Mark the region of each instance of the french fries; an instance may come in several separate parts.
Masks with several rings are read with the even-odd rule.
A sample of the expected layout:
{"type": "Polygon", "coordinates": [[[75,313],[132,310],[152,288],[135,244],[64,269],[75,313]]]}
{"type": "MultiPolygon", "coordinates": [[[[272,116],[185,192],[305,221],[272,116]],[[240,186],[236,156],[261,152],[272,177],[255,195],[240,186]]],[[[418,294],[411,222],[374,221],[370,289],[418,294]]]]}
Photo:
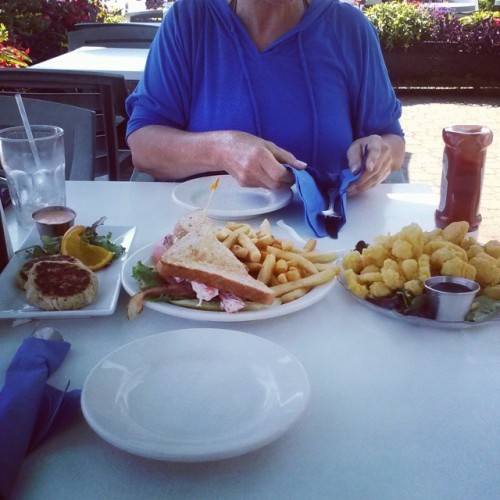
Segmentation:
{"type": "Polygon", "coordinates": [[[334,252],[322,252],[316,250],[317,240],[313,239],[308,240],[302,248],[296,247],[293,241],[277,238],[272,234],[269,222],[266,218],[256,230],[248,224],[244,223],[229,222],[223,227],[218,230],[217,237],[224,245],[228,247],[239,260],[244,263],[248,271],[252,276],[270,287],[282,304],[290,302],[304,296],[314,288],[334,279],[340,272],[340,268],[334,264],[338,255],[334,252]]]}
{"type": "Polygon", "coordinates": [[[306,287],[314,287],[325,283],[333,279],[338,274],[338,270],[333,266],[329,269],[292,281],[271,287],[275,294],[278,297],[286,294],[299,288],[306,287]]]}

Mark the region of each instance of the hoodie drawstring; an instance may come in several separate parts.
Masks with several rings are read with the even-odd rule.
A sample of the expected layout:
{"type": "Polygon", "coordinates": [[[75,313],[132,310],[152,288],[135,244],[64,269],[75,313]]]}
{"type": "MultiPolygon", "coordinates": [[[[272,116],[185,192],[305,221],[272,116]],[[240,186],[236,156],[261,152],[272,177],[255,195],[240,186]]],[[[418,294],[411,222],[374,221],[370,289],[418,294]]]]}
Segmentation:
{"type": "MultiPolygon", "coordinates": [[[[312,166],[317,165],[318,151],[318,115],[317,108],[314,96],[312,81],[309,73],[302,41],[302,32],[300,31],[296,34],[298,46],[300,61],[306,87],[311,110],[312,124],[312,145],[311,143],[312,152],[311,157],[313,162],[307,162],[312,166]]],[[[254,117],[254,122],[258,137],[263,137],[262,130],[262,126],[253,86],[249,75],[242,48],[239,42],[238,37],[234,36],[234,27],[230,27],[233,42],[236,48],[240,64],[248,90],[254,117]]]]}
{"type": "Polygon", "coordinates": [[[307,89],[311,110],[313,131],[312,129],[312,161],[311,166],[317,165],[318,136],[318,116],[316,102],[315,103],[313,88],[310,74],[308,70],[307,62],[304,51],[302,40],[302,32],[298,32],[298,43],[301,66],[302,68],[307,89]]]}
{"type": "Polygon", "coordinates": [[[250,98],[252,110],[253,112],[255,125],[258,137],[262,138],[262,129],[261,122],[255,97],[255,94],[248,71],[241,45],[240,44],[237,37],[234,34],[234,29],[231,27],[230,29],[233,36],[231,37],[235,46],[237,51],[240,64],[248,90],[250,98]]]}

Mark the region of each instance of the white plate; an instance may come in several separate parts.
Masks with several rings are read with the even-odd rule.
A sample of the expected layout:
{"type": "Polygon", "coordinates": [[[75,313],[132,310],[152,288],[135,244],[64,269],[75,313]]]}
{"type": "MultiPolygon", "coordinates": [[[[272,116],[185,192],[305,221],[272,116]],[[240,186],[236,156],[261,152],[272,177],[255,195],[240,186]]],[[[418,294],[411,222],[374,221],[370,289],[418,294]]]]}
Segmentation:
{"type": "Polygon", "coordinates": [[[482,325],[490,323],[493,321],[500,321],[500,317],[498,314],[490,319],[488,320],[475,322],[469,321],[456,322],[454,321],[439,321],[427,318],[416,316],[402,314],[396,311],[378,306],[362,298],[357,296],[348,289],[343,280],[343,273],[337,278],[346,292],[366,307],[391,318],[409,323],[410,324],[434,328],[453,329],[464,329],[478,327],[482,325]]]}
{"type": "Polygon", "coordinates": [[[83,413],[88,423],[100,437],[118,448],[137,455],[154,459],[189,462],[215,460],[237,456],[259,448],[278,438],[295,423],[306,407],[309,396],[309,384],[306,372],[298,360],[283,348],[265,339],[238,331],[200,328],[166,332],[137,340],[118,349],[102,360],[90,373],[83,387],[81,402],[83,413]]]}
{"type": "MultiPolygon", "coordinates": [[[[25,292],[19,289],[15,283],[15,277],[22,264],[27,261],[25,252],[20,252],[15,254],[0,276],[0,289],[2,293],[0,297],[0,318],[23,319],[35,319],[81,317],[111,315],[115,310],[120,290],[120,272],[135,234],[135,227],[123,226],[99,226],[97,234],[106,234],[111,231],[113,242],[123,245],[127,250],[108,267],[95,273],[99,281],[99,288],[97,300],[88,306],[79,310],[57,311],[45,311],[26,303],[25,292]]],[[[41,243],[37,232],[34,228],[23,244],[23,248],[35,244],[41,243]]]]}
{"type": "MultiPolygon", "coordinates": [[[[232,322],[239,322],[265,319],[277,317],[289,314],[306,308],[314,304],[323,298],[332,288],[334,280],[323,285],[317,286],[304,296],[286,304],[274,305],[266,307],[262,309],[251,311],[242,311],[234,313],[230,313],[214,311],[199,310],[163,302],[145,301],[145,306],[159,312],[182,318],[203,321],[232,322]]],[[[122,270],[122,283],[127,293],[132,296],[140,291],[139,282],[132,277],[132,268],[140,261],[147,266],[152,266],[151,253],[156,244],[149,244],[136,252],[129,257],[125,263],[122,270]]]]}
{"type": "MultiPolygon", "coordinates": [[[[285,206],[291,201],[293,194],[291,189],[270,190],[263,188],[246,188],[239,186],[233,177],[228,175],[219,176],[219,186],[214,192],[208,208],[208,216],[215,219],[222,219],[239,220],[275,211],[285,206]]],[[[206,207],[211,193],[210,186],[218,176],[196,178],[182,183],[174,188],[172,195],[174,201],[185,207],[193,210],[206,207]]]]}

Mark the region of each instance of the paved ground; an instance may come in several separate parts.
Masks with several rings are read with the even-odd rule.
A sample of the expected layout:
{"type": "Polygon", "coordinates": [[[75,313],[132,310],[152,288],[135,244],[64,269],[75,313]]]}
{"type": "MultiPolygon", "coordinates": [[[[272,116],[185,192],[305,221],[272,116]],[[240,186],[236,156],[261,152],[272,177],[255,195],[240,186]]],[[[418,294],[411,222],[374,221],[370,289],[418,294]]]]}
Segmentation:
{"type": "Polygon", "coordinates": [[[444,145],[441,136],[443,126],[455,124],[475,124],[489,126],[494,133],[493,144],[488,148],[484,173],[481,203],[481,214],[483,219],[479,232],[479,241],[485,242],[491,239],[500,239],[500,97],[480,97],[474,96],[448,97],[442,94],[433,96],[400,96],[403,106],[402,124],[405,131],[407,144],[409,179],[411,183],[426,183],[432,185],[438,193],[441,180],[442,158],[444,145]]]}

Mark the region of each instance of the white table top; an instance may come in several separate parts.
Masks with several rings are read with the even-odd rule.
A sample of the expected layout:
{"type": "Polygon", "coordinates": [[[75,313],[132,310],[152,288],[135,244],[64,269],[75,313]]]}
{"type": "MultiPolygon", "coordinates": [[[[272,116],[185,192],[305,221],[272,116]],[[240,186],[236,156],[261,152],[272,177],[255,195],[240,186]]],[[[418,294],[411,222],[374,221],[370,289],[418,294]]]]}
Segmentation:
{"type": "MultiPolygon", "coordinates": [[[[311,381],[311,396],[307,410],[295,426],[277,441],[248,455],[216,462],[185,464],[149,460],[120,451],[99,438],[82,418],[46,442],[25,460],[13,498],[33,499],[146,498],[218,499],[222,498],[255,499],[335,498],[346,499],[455,498],[496,499],[500,490],[500,428],[498,424],[500,413],[500,336],[498,326],[489,325],[467,330],[455,331],[419,327],[388,318],[361,306],[336,283],[328,296],[310,308],[289,316],[255,322],[205,325],[169,316],[147,309],[132,322],[125,319],[126,295],[123,291],[114,316],[89,319],[43,321],[43,325],[56,327],[72,345],[68,358],[48,382],[60,388],[70,378],[72,388],[81,388],[90,370],[108,353],[135,339],[169,330],[204,326],[234,329],[268,338],[293,353],[303,364],[311,381]]],[[[172,183],[68,182],[68,205],[77,210],[79,223],[87,224],[106,214],[109,225],[135,225],[137,229],[133,250],[159,239],[185,210],[171,202],[172,183]]],[[[337,240],[320,240],[321,248],[347,249],[360,239],[371,241],[375,235],[398,231],[402,226],[416,221],[425,229],[432,229],[437,196],[424,185],[384,185],[349,201],[349,221],[337,240]]],[[[0,320],[0,378],[23,338],[33,333],[34,323],[13,327],[10,320],[0,320]]],[[[269,217],[271,222],[281,219],[296,228],[300,235],[310,236],[303,222],[300,203],[296,202],[269,217]]],[[[12,212],[6,214],[12,223],[12,212]]]]}
{"type": "Polygon", "coordinates": [[[149,49],[133,48],[116,48],[85,46],[74,50],[32,66],[33,68],[59,70],[68,70],[91,71],[120,74],[124,75],[125,79],[129,81],[138,81],[142,77],[149,49]]]}
{"type": "Polygon", "coordinates": [[[458,1],[438,2],[434,2],[426,3],[425,5],[427,8],[444,9],[458,13],[470,13],[478,10],[478,6],[477,1],[470,0],[472,1],[458,1]]]}

